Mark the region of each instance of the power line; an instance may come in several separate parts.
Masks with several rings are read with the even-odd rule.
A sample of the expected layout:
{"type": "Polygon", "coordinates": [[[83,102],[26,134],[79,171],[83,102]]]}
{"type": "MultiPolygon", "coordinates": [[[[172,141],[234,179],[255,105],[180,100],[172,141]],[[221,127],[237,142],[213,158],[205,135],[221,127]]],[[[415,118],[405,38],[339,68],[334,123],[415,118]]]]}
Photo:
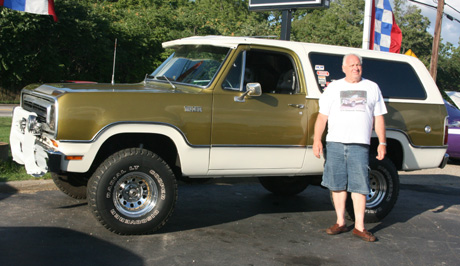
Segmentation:
{"type": "Polygon", "coordinates": [[[449,6],[449,7],[458,13],[460,13],[460,11],[456,10],[455,8],[450,5],[446,3],[444,4],[448,6],[449,6]]]}
{"type": "MultiPolygon", "coordinates": [[[[436,8],[438,7],[430,5],[425,3],[414,0],[408,0],[408,1],[423,5],[434,9],[438,9],[436,8]]],[[[447,17],[446,18],[452,21],[456,21],[456,22],[460,23],[460,20],[444,12],[443,15],[447,17]]],[[[460,12],[450,5],[446,3],[444,4],[450,7],[450,8],[459,13],[460,13],[460,12]]]]}

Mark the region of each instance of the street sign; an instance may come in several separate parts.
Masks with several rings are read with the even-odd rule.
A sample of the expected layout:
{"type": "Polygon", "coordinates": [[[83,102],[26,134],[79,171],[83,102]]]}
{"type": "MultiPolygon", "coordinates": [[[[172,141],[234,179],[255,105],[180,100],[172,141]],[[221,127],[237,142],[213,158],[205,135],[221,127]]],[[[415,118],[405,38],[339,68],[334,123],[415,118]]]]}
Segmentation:
{"type": "Polygon", "coordinates": [[[272,0],[249,0],[249,10],[254,11],[259,11],[282,10],[301,9],[316,8],[328,8],[331,0],[272,0]]]}

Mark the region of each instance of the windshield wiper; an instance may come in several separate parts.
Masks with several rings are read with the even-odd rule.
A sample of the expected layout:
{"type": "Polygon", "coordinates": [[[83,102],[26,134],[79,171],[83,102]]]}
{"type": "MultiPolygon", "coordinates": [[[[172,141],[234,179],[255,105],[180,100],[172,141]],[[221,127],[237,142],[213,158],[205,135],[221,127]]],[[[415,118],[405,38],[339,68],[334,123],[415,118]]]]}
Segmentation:
{"type": "Polygon", "coordinates": [[[158,79],[162,78],[160,79],[165,79],[170,84],[173,89],[176,89],[176,86],[164,75],[160,76],[156,76],[155,78],[158,79]]]}

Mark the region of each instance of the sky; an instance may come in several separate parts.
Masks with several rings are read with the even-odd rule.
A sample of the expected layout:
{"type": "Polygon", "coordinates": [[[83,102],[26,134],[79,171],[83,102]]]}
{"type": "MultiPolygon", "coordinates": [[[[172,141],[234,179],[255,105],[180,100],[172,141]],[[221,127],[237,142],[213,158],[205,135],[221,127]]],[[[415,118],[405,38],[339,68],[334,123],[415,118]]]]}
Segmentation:
{"type": "MultiPolygon", "coordinates": [[[[449,20],[446,16],[443,16],[442,22],[441,37],[443,43],[449,42],[456,46],[456,48],[459,44],[460,32],[460,22],[453,20],[454,21],[449,20]]],[[[432,8],[419,4],[407,0],[408,5],[412,5],[416,6],[421,9],[422,15],[428,17],[431,23],[428,32],[432,35],[434,35],[434,31],[436,20],[436,9],[432,8]]],[[[444,13],[447,14],[460,21],[460,4],[460,0],[444,0],[445,4],[444,9],[444,13]],[[450,8],[453,7],[454,9],[450,8]]],[[[429,5],[437,7],[437,0],[415,0],[429,5]]]]}

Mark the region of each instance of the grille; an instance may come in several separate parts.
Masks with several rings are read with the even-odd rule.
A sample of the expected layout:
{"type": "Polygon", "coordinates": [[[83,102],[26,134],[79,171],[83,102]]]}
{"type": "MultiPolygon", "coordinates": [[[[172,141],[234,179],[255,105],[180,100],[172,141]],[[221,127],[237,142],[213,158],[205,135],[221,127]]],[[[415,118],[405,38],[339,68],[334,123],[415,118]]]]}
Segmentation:
{"type": "Polygon", "coordinates": [[[35,112],[38,116],[40,118],[44,120],[42,121],[46,120],[47,111],[47,107],[53,104],[55,102],[51,99],[48,99],[39,97],[34,95],[24,94],[23,96],[22,105],[23,109],[24,109],[31,112],[35,112]]]}
{"type": "Polygon", "coordinates": [[[24,101],[23,103],[23,107],[25,110],[37,113],[37,115],[42,116],[40,117],[45,117],[46,115],[46,107],[38,104],[31,101],[24,101]]]}

